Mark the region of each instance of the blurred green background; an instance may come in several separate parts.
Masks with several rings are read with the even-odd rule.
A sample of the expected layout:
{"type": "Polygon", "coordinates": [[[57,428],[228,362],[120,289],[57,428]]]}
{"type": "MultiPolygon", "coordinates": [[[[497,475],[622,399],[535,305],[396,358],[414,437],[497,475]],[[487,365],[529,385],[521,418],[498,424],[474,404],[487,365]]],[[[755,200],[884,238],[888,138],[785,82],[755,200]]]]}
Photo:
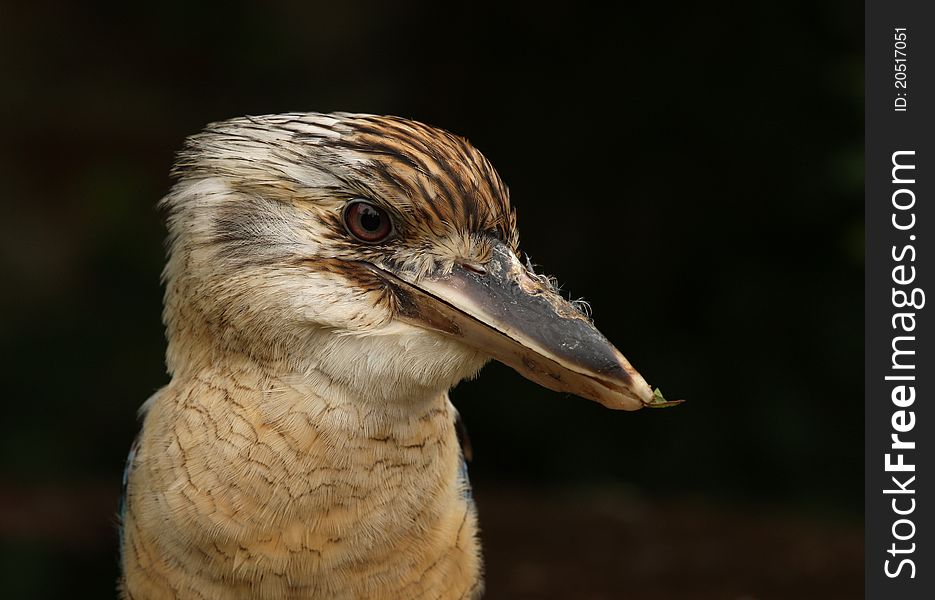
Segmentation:
{"type": "Polygon", "coordinates": [[[123,461],[138,427],[135,411],[166,380],[161,310],[162,220],[154,205],[169,187],[168,170],[183,139],[210,121],[243,114],[337,110],[395,114],[421,120],[466,136],[492,160],[511,189],[525,252],[562,282],[564,291],[592,302],[596,324],[667,397],[689,400],[673,410],[615,413],[583,400],[548,392],[495,363],[451,392],[475,443],[472,477],[477,487],[491,598],[850,598],[862,591],[863,355],[863,3],[854,1],[587,5],[300,2],[204,4],[173,1],[106,6],[61,1],[0,4],[3,217],[0,221],[0,342],[5,366],[3,435],[0,439],[0,574],[8,598],[112,597],[117,572],[115,516],[123,461]]]}

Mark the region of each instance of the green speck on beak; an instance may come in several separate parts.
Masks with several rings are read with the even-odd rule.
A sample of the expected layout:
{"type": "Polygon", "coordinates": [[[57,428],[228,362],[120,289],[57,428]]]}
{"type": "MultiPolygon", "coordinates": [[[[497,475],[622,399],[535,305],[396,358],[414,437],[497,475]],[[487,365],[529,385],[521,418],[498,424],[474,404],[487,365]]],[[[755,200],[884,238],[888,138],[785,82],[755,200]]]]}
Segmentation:
{"type": "Polygon", "coordinates": [[[651,401],[645,406],[652,408],[666,408],[678,405],[684,402],[684,400],[674,400],[670,401],[665,399],[660,389],[657,387],[654,391],[651,401]]]}

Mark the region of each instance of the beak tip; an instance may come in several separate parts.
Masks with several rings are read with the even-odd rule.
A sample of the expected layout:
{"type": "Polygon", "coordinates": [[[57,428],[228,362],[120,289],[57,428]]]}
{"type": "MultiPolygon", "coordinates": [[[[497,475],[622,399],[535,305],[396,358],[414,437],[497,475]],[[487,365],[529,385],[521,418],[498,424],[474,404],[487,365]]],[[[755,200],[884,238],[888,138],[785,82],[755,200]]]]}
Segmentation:
{"type": "Polygon", "coordinates": [[[667,408],[682,404],[684,400],[669,400],[664,397],[659,388],[653,389],[645,380],[632,366],[622,354],[617,351],[616,356],[619,366],[613,385],[606,387],[596,399],[605,407],[615,410],[635,411],[644,408],[667,408]]]}

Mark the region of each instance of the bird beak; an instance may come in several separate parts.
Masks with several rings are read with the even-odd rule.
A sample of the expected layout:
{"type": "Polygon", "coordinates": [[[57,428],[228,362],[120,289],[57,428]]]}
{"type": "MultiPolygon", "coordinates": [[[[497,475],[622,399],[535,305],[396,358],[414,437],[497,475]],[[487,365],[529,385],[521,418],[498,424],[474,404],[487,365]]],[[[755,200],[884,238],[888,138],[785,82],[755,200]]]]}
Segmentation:
{"type": "Polygon", "coordinates": [[[415,279],[405,273],[394,273],[372,266],[394,290],[398,301],[399,318],[405,322],[449,335],[511,367],[527,378],[551,390],[572,393],[598,402],[611,409],[631,410],[669,404],[653,393],[649,385],[620,352],[570,303],[553,291],[549,285],[526,269],[506,245],[497,243],[489,261],[481,268],[456,264],[449,274],[415,279]]]}

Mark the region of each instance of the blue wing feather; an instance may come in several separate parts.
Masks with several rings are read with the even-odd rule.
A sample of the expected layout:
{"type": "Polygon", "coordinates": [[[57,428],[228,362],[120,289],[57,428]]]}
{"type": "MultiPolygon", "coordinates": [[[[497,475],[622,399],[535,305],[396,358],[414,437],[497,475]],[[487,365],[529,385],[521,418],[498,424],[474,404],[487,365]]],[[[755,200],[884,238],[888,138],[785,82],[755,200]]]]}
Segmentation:
{"type": "Polygon", "coordinates": [[[461,450],[461,456],[459,468],[459,479],[462,484],[464,492],[464,498],[473,504],[472,488],[469,477],[468,468],[468,463],[473,459],[473,448],[465,425],[459,413],[455,408],[455,427],[457,436],[461,450]]]}

